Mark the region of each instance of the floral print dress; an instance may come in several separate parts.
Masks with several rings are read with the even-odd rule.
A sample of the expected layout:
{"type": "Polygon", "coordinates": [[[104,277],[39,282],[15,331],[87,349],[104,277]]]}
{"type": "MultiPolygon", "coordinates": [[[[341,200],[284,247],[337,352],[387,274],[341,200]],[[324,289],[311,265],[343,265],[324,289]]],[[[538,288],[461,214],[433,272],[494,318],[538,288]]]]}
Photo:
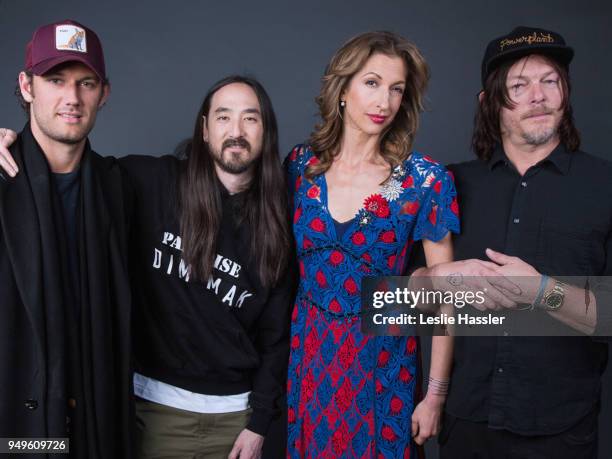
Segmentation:
{"type": "Polygon", "coordinates": [[[410,336],[373,336],[362,333],[359,314],[361,281],[364,276],[402,275],[414,240],[425,238],[434,241],[442,239],[448,231],[459,232],[458,208],[453,180],[445,168],[428,157],[415,152],[392,172],[392,176],[375,195],[368,197],[342,237],[337,237],[333,219],[327,208],[327,189],[324,175],[316,176],[311,183],[304,175],[307,166],[319,160],[308,146],[296,146],[285,161],[293,205],[293,225],[299,263],[300,283],[292,315],[288,385],[288,458],[414,458],[416,449],[411,439],[411,421],[417,384],[418,353],[417,338],[410,336]]]}

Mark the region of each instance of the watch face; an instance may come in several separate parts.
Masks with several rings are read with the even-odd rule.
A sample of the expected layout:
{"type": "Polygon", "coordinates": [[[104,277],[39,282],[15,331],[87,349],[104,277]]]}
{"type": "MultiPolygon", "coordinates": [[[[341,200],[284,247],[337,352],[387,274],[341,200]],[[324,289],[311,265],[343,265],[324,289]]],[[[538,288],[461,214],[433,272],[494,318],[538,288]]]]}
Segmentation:
{"type": "Polygon", "coordinates": [[[554,310],[558,309],[561,305],[563,301],[563,296],[559,294],[552,293],[547,299],[546,297],[546,305],[547,309],[554,310]]]}

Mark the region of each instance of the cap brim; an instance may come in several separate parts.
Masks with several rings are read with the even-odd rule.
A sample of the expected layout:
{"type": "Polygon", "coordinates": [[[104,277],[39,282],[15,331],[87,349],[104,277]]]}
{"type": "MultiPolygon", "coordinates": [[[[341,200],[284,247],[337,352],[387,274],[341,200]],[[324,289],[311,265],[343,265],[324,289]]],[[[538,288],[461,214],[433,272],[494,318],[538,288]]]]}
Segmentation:
{"type": "Polygon", "coordinates": [[[82,63],[92,70],[97,75],[102,83],[106,80],[105,76],[101,74],[97,69],[92,66],[90,62],[83,56],[75,54],[66,54],[68,55],[54,57],[41,62],[31,68],[32,72],[36,75],[41,76],[48,72],[55,67],[66,62],[78,62],[82,63]]]}

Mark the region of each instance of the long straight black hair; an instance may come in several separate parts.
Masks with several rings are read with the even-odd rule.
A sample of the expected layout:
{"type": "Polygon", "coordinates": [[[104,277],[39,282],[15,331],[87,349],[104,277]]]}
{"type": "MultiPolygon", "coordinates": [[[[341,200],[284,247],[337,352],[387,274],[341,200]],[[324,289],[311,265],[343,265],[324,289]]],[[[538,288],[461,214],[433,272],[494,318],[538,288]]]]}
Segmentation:
{"type": "Polygon", "coordinates": [[[221,185],[215,171],[215,164],[210,152],[208,143],[203,140],[203,116],[208,120],[212,98],[217,91],[230,84],[237,83],[248,85],[255,93],[259,102],[263,127],[262,153],[255,163],[253,178],[241,202],[238,219],[250,228],[250,260],[255,263],[259,280],[263,286],[269,287],[277,283],[288,266],[292,242],[287,208],[287,189],[279,155],[277,123],[270,98],[260,83],[251,77],[232,75],[219,81],[212,86],[206,95],[197,116],[188,156],[179,178],[180,225],[184,243],[184,258],[190,266],[192,275],[198,280],[206,281],[212,273],[216,252],[222,214],[221,185]]]}

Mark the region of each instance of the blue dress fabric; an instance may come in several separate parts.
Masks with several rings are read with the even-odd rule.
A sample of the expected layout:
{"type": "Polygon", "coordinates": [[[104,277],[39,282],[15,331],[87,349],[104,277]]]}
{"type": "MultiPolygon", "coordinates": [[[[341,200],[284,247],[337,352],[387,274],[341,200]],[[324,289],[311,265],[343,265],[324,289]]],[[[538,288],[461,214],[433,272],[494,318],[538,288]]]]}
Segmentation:
{"type": "Polygon", "coordinates": [[[414,240],[425,239],[439,241],[450,231],[459,232],[458,206],[452,177],[443,166],[426,156],[415,152],[394,170],[379,192],[365,199],[363,206],[346,226],[344,233],[340,237],[327,206],[327,188],[324,174],[310,181],[304,176],[307,166],[319,160],[309,146],[297,145],[285,161],[293,207],[293,224],[299,263],[300,283],[292,315],[291,332],[291,350],[288,374],[288,458],[415,458],[416,450],[411,438],[411,417],[414,407],[419,362],[418,341],[414,336],[373,336],[362,333],[359,314],[361,279],[367,276],[403,275],[414,240]]]}

